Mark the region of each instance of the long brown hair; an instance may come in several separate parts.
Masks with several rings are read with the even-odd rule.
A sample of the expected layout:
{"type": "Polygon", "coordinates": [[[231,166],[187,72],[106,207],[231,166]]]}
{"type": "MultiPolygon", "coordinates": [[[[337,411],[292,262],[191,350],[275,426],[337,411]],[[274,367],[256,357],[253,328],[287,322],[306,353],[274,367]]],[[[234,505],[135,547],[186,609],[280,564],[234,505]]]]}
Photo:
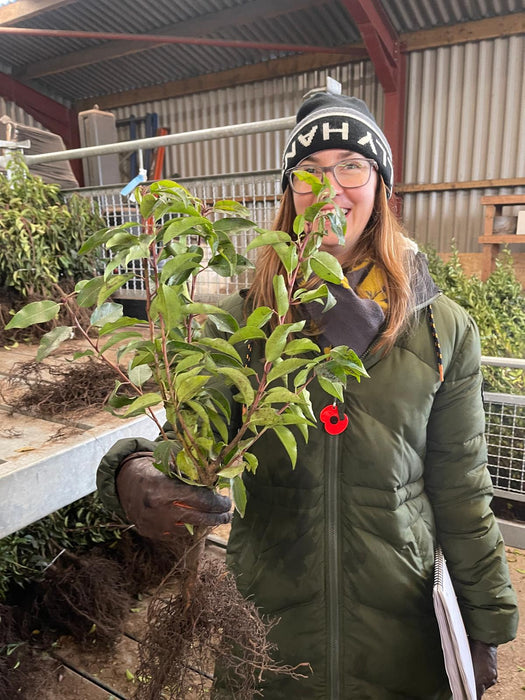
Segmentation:
{"type": "MultiPolygon", "coordinates": [[[[348,259],[342,261],[343,270],[349,270],[365,260],[372,260],[384,273],[388,303],[385,326],[378,342],[377,348],[387,352],[393,347],[396,339],[413,317],[414,304],[410,281],[412,274],[414,262],[412,247],[399,220],[389,206],[383,181],[379,177],[373,211],[365,229],[350,252],[348,259]]],[[[259,253],[254,278],[248,296],[254,306],[269,306],[275,309],[275,301],[273,287],[273,277],[277,274],[284,274],[284,268],[272,246],[264,246],[259,253]]],[[[292,193],[289,186],[285,191],[272,228],[292,233],[294,219],[296,215],[292,193]]]]}

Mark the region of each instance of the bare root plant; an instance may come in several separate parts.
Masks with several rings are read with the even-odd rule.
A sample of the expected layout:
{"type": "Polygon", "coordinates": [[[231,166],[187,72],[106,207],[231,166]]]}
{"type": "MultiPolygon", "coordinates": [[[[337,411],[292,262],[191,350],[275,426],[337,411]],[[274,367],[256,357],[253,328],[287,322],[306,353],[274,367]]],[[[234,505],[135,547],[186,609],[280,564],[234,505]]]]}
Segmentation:
{"type": "Polygon", "coordinates": [[[216,672],[216,689],[222,696],[239,700],[249,700],[262,694],[257,688],[266,674],[283,674],[297,678],[305,677],[309,669],[307,664],[296,667],[276,663],[272,657],[275,647],[268,639],[268,634],[278,620],[264,620],[253,603],[244,599],[237,589],[234,578],[221,560],[206,557],[198,577],[189,606],[182,595],[173,594],[166,598],[161,596],[156,597],[149,606],[147,632],[139,647],[140,665],[136,677],[140,681],[135,696],[136,700],[157,700],[161,697],[170,700],[192,696],[207,698],[216,672]]]}

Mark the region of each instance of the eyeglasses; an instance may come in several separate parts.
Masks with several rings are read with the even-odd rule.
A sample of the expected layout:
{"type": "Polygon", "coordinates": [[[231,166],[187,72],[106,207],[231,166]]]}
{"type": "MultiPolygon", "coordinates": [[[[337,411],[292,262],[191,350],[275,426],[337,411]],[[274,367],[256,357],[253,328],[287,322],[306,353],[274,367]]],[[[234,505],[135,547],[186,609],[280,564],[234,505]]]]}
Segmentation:
{"type": "Polygon", "coordinates": [[[323,174],[327,172],[332,172],[336,182],[343,188],[358,188],[364,186],[369,182],[372,170],[377,168],[377,163],[371,159],[359,159],[354,158],[341,161],[331,166],[320,166],[312,165],[298,166],[285,171],[293,191],[298,194],[310,194],[312,191],[312,185],[307,181],[300,179],[297,175],[298,172],[306,172],[322,180],[323,174]]]}

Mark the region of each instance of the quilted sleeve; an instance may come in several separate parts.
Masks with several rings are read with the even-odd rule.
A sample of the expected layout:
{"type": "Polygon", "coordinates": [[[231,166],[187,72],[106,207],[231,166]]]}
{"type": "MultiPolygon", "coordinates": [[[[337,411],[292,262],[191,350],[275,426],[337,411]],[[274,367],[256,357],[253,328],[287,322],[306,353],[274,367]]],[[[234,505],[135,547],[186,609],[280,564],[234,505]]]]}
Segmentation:
{"type": "Polygon", "coordinates": [[[491,478],[487,466],[487,455],[481,382],[479,333],[475,324],[469,317],[468,322],[456,324],[454,343],[445,372],[445,379],[436,395],[428,427],[425,479],[426,489],[434,510],[438,540],[442,547],[449,566],[468,633],[471,638],[490,643],[499,644],[513,639],[516,634],[518,617],[516,597],[511,585],[502,536],[490,506],[493,493],[491,478]]]}

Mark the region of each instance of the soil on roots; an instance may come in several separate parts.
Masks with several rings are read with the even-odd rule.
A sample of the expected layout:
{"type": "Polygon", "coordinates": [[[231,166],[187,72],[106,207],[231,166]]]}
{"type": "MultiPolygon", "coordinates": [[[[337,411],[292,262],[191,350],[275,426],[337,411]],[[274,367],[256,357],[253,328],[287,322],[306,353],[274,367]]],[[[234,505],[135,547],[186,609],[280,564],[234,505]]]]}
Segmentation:
{"type": "Polygon", "coordinates": [[[136,700],[157,700],[161,697],[171,700],[187,697],[209,698],[214,671],[219,677],[216,687],[221,697],[250,700],[260,693],[257,689],[264,674],[277,673],[303,678],[308,672],[307,666],[293,667],[276,664],[271,657],[275,647],[268,639],[268,633],[277,621],[262,619],[253,603],[244,599],[237,589],[234,579],[220,560],[204,557],[189,606],[185,605],[182,595],[172,595],[167,598],[157,597],[150,603],[146,632],[139,646],[140,665],[136,676],[140,681],[135,696],[136,700]]]}

